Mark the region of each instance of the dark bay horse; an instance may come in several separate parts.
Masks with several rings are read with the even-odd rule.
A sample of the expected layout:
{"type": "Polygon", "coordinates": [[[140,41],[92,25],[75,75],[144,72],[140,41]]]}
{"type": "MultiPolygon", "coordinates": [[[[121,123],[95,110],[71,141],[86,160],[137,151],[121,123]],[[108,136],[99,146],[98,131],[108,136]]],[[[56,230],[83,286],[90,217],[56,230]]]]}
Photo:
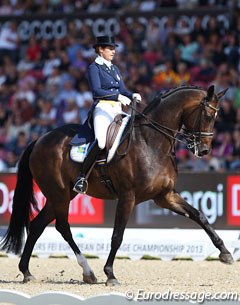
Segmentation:
{"type": "MultiPolygon", "coordinates": [[[[128,154],[123,157],[116,156],[111,163],[107,165],[110,178],[117,194],[113,194],[100,182],[98,169],[94,168],[89,178],[88,195],[105,199],[118,199],[110,252],[104,270],[107,277],[106,285],[117,285],[118,283],[113,271],[113,265],[116,253],[122,242],[124,231],[134,206],[146,200],[153,199],[158,206],[167,209],[191,219],[196,222],[206,231],[213,243],[220,251],[220,261],[229,264],[233,262],[232,256],[225,246],[223,242],[210,225],[204,215],[186,202],[177,192],[174,187],[177,177],[177,168],[174,155],[174,148],[177,134],[182,130],[190,149],[195,155],[200,157],[209,153],[211,146],[214,125],[218,109],[219,99],[225,94],[226,90],[216,94],[213,85],[206,90],[191,86],[184,86],[172,90],[156,98],[136,117],[131,136],[131,146],[128,154]]],[[[77,129],[77,125],[64,125],[42,136],[35,142],[31,143],[25,151],[19,163],[17,182],[13,200],[13,210],[8,229],[1,243],[1,249],[17,254],[21,253],[24,242],[25,228],[28,234],[19,265],[19,269],[24,275],[24,282],[34,279],[29,270],[29,262],[34,245],[47,225],[55,219],[55,226],[72,249],[76,256],[79,264],[83,269],[83,280],[88,283],[96,283],[96,277],[72,237],[68,220],[69,202],[77,195],[72,189],[79,171],[80,165],[69,158],[69,143],[77,129]],[[31,211],[36,205],[33,192],[33,178],[46,198],[46,203],[44,207],[35,218],[31,220],[31,211]]],[[[125,140],[121,145],[120,149],[127,145],[125,140]]]]}

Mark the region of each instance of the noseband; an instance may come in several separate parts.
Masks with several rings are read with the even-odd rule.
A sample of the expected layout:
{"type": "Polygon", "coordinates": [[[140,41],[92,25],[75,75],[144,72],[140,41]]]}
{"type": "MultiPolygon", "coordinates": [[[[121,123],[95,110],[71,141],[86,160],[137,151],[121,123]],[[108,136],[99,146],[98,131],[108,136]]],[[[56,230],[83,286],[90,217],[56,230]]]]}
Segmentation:
{"type": "Polygon", "coordinates": [[[213,106],[209,103],[209,101],[208,97],[204,97],[201,101],[199,107],[200,105],[200,109],[199,114],[196,119],[195,122],[193,130],[191,132],[184,130],[184,136],[187,142],[187,147],[192,150],[196,151],[197,146],[201,144],[201,138],[212,137],[213,137],[213,132],[205,132],[201,131],[202,120],[204,111],[206,111],[206,108],[209,108],[215,111],[215,118],[217,115],[217,113],[219,109],[213,106]]]}

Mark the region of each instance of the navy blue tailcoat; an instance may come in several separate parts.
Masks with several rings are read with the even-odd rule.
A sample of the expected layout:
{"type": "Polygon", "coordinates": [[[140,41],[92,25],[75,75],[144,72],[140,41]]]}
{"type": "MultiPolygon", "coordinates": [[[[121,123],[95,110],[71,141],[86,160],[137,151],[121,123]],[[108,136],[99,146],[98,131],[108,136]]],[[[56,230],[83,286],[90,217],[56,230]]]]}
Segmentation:
{"type": "Polygon", "coordinates": [[[125,86],[121,75],[119,70],[116,65],[112,65],[110,69],[106,64],[100,65],[94,62],[88,67],[88,79],[90,88],[92,92],[95,105],[99,99],[118,101],[118,95],[121,94],[126,96],[131,99],[133,93],[127,90],[125,86]]]}

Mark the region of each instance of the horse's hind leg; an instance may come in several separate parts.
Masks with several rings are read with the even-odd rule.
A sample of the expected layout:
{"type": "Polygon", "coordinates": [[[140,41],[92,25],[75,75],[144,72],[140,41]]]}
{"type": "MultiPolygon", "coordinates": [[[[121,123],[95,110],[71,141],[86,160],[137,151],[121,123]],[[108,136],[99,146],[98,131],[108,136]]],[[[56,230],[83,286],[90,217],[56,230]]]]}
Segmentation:
{"type": "Polygon", "coordinates": [[[189,218],[193,220],[199,224],[206,232],[209,236],[213,243],[220,251],[219,257],[221,262],[229,264],[233,264],[233,259],[231,254],[226,248],[222,239],[219,237],[206,218],[203,213],[194,208],[183,199],[178,193],[173,191],[164,196],[160,196],[154,200],[156,204],[162,207],[162,208],[166,208],[176,213],[189,218]]]}
{"type": "Polygon", "coordinates": [[[68,221],[68,204],[60,204],[58,201],[58,205],[55,208],[56,218],[56,222],[55,226],[56,228],[61,234],[64,239],[69,245],[75,254],[79,265],[82,267],[83,271],[83,281],[86,283],[92,284],[97,282],[97,279],[88,264],[87,260],[81,252],[80,250],[74,241],[72,235],[68,221]]]}
{"type": "Polygon", "coordinates": [[[54,213],[52,207],[52,206],[47,200],[46,203],[44,207],[40,212],[33,220],[30,225],[29,230],[29,232],[19,264],[19,268],[21,272],[22,272],[24,277],[23,282],[27,282],[35,279],[31,274],[29,270],[29,261],[35,244],[38,239],[46,227],[50,222],[54,220],[54,213]]]}

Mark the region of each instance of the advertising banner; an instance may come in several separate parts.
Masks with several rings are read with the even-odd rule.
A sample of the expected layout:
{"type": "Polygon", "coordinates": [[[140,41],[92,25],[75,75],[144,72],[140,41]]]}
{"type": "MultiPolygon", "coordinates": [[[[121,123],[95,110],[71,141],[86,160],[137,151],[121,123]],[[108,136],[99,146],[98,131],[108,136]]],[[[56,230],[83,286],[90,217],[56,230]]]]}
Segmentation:
{"type": "MultiPolygon", "coordinates": [[[[240,229],[240,176],[232,173],[219,173],[210,172],[206,173],[182,173],[180,174],[177,182],[176,189],[185,200],[196,209],[203,212],[211,225],[216,229],[240,229]]],[[[175,214],[168,210],[160,209],[151,201],[139,206],[136,212],[136,225],[148,227],[181,228],[199,228],[199,226],[192,221],[175,214]]]]}
{"type": "Polygon", "coordinates": [[[126,24],[130,24],[135,20],[137,20],[145,26],[147,25],[150,19],[154,20],[159,26],[159,29],[163,29],[171,16],[174,16],[177,25],[184,21],[190,29],[192,28],[198,16],[202,17],[201,25],[203,29],[207,28],[210,17],[215,16],[221,28],[229,29],[232,11],[221,8],[214,8],[209,7],[198,10],[177,10],[174,8],[163,8],[156,10],[153,12],[104,12],[96,14],[92,14],[84,12],[79,12],[75,14],[64,14],[58,13],[43,15],[39,14],[15,16],[1,16],[0,21],[0,26],[4,26],[5,23],[12,19],[18,24],[18,31],[21,41],[28,41],[31,36],[34,36],[38,39],[44,39],[48,40],[55,39],[63,39],[69,34],[69,23],[74,22],[77,26],[78,30],[81,31],[81,27],[85,25],[90,26],[95,36],[104,35],[117,35],[120,31],[121,23],[123,20],[126,24]]]}
{"type": "MultiPolygon", "coordinates": [[[[69,223],[72,225],[100,225],[104,226],[104,200],[99,199],[83,195],[81,196],[76,196],[71,202],[69,210],[69,223]]],[[[8,225],[12,209],[12,202],[16,180],[16,174],[1,174],[0,177],[0,226],[8,225]]],[[[42,209],[45,203],[46,199],[43,195],[39,189],[37,185],[35,185],[35,196],[38,202],[39,209],[42,209]]]]}
{"type": "MultiPolygon", "coordinates": [[[[119,256],[127,256],[133,259],[138,259],[145,255],[150,255],[165,259],[170,259],[178,257],[190,257],[195,260],[202,260],[210,256],[218,257],[219,252],[213,245],[206,232],[189,219],[159,208],[151,201],[147,201],[136,207],[125,232],[123,242],[118,252],[119,256]]],[[[202,211],[223,240],[235,259],[240,259],[240,175],[228,173],[214,173],[180,173],[176,189],[192,206],[202,211]]],[[[73,236],[80,249],[85,253],[105,258],[109,254],[116,206],[116,201],[105,201],[84,195],[77,195],[70,204],[69,219],[73,236]]],[[[39,256],[47,256],[57,253],[65,254],[70,257],[74,255],[68,244],[63,239],[53,226],[49,226],[40,238],[34,248],[34,253],[39,256]]],[[[16,179],[16,174],[0,174],[0,235],[5,233],[12,210],[12,201],[16,179]]],[[[45,198],[36,185],[35,192],[40,208],[45,204],[45,198]]]]}
{"type": "MultiPolygon", "coordinates": [[[[203,212],[212,226],[216,229],[226,230],[227,229],[240,229],[240,175],[229,173],[216,173],[212,172],[204,173],[197,173],[180,173],[178,179],[176,189],[180,194],[190,205],[203,212]]],[[[114,221],[116,205],[116,201],[106,201],[90,197],[86,195],[78,195],[71,201],[69,213],[69,223],[73,226],[91,227],[93,226],[112,228],[114,221]]],[[[137,205],[128,223],[128,227],[135,228],[171,228],[194,229],[199,229],[199,226],[189,219],[178,215],[168,210],[159,208],[152,200],[137,205]]],[[[10,217],[12,206],[12,201],[16,179],[16,174],[0,174],[0,226],[7,225],[10,217]]],[[[45,204],[45,198],[36,185],[35,190],[36,197],[38,201],[40,209],[45,204]]]]}

